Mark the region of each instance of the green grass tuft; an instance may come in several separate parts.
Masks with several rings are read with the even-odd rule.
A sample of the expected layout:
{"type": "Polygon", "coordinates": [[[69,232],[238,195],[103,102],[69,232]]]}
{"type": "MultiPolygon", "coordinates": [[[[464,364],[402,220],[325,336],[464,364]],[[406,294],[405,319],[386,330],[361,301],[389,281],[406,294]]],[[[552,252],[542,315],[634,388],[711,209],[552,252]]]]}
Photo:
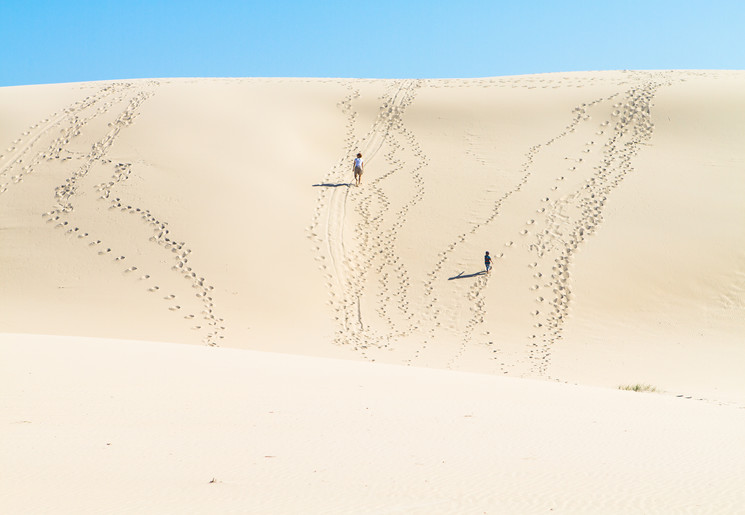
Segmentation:
{"type": "Polygon", "coordinates": [[[638,384],[631,385],[619,386],[618,389],[623,390],[639,392],[657,392],[657,388],[651,385],[647,384],[643,384],[637,383],[638,384]]]}

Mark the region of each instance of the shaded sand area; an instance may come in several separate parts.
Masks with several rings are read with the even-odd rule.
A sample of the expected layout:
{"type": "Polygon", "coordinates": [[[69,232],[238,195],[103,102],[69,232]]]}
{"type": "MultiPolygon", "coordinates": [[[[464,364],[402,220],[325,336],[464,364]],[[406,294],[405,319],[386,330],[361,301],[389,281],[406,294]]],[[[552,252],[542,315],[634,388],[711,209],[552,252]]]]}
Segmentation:
{"type": "Polygon", "coordinates": [[[14,512],[144,512],[362,513],[703,512],[732,512],[745,503],[745,428],[745,94],[745,71],[626,71],[553,74],[461,80],[163,79],[0,88],[0,390],[0,459],[5,470],[0,505],[14,512]],[[352,157],[362,151],[366,164],[361,187],[352,187],[352,157]],[[650,385],[657,393],[618,392],[624,385],[650,385]],[[483,274],[484,251],[495,258],[492,272],[483,274]]]}

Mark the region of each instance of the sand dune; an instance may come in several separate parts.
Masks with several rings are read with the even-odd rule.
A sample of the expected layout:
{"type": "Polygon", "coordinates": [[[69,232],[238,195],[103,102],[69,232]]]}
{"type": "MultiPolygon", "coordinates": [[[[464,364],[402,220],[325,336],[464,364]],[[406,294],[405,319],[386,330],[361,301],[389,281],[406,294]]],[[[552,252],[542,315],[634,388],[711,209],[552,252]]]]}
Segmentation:
{"type": "MultiPolygon", "coordinates": [[[[676,446],[703,440],[704,452],[675,458],[671,446],[657,472],[678,468],[676,478],[644,476],[652,485],[645,495],[620,479],[624,466],[593,480],[569,479],[565,498],[547,485],[569,470],[586,475],[632,451],[629,439],[602,462],[587,456],[535,479],[512,454],[504,471],[489,473],[483,485],[507,485],[519,494],[511,500],[464,486],[477,479],[463,469],[412,473],[378,505],[350,478],[348,499],[337,499],[306,477],[317,495],[309,511],[419,512],[527,512],[551,507],[568,512],[695,510],[694,496],[720,511],[744,501],[725,479],[743,480],[737,435],[702,437],[722,423],[742,430],[745,396],[745,186],[745,71],[631,71],[572,73],[462,80],[162,79],[0,88],[0,165],[0,319],[6,387],[14,392],[2,432],[12,438],[25,438],[16,423],[36,395],[55,387],[43,379],[33,391],[24,390],[16,366],[44,378],[55,374],[41,356],[75,363],[73,372],[96,386],[107,353],[134,362],[152,360],[215,360],[215,371],[233,360],[253,375],[254,360],[280,375],[224,385],[216,371],[215,384],[232,392],[226,406],[238,406],[246,389],[280,390],[283,367],[327,369],[336,386],[323,389],[313,377],[305,385],[343,404],[344,374],[371,377],[379,404],[433,377],[432,398],[453,387],[460,391],[442,411],[425,405],[423,419],[456,416],[456,406],[475,396],[472,382],[528,405],[555,397],[578,433],[593,434],[584,410],[624,411],[634,425],[657,408],[689,426],[705,415],[710,421],[697,435],[674,429],[676,446]],[[693,467],[715,468],[728,452],[720,487],[692,487],[703,478],[693,467]],[[428,508],[431,491],[413,486],[429,478],[451,489],[428,508]],[[352,186],[352,157],[361,151],[367,163],[360,188],[352,186]],[[192,350],[155,341],[296,355],[282,357],[220,349],[192,350]],[[615,389],[630,384],[651,384],[661,395],[632,395],[615,389]],[[568,495],[622,481],[608,498],[568,495]],[[494,256],[494,270],[483,274],[484,251],[494,256]],[[578,388],[514,380],[520,378],[570,383],[578,388]],[[409,367],[364,367],[354,359],[409,367]],[[388,373],[400,378],[395,389],[382,388],[388,373]],[[531,506],[530,490],[544,489],[531,506]]],[[[479,434],[514,435],[526,418],[544,428],[546,414],[513,405],[508,419],[492,412],[478,423],[479,434]]],[[[293,512],[313,495],[299,492],[296,500],[262,500],[250,505],[253,511],[293,512]]],[[[565,432],[541,455],[560,462],[583,446],[565,432]]],[[[383,421],[375,449],[399,454],[394,427],[383,421]]],[[[82,458],[59,458],[49,469],[57,472],[76,463],[99,467],[100,459],[75,446],[82,458]]],[[[424,398],[402,393],[407,400],[384,408],[389,422],[424,398]]],[[[298,461],[265,480],[274,496],[298,461]]],[[[112,376],[107,389],[140,383],[122,371],[112,376]]],[[[666,439],[654,422],[643,426],[655,446],[666,439]]],[[[474,435],[459,450],[470,457],[482,453],[474,435]]],[[[184,483],[168,483],[175,500],[188,482],[204,480],[188,473],[184,483]]],[[[384,463],[371,460],[368,471],[381,486],[384,463]]],[[[233,444],[246,420],[227,417],[233,444]]],[[[117,418],[85,421],[97,435],[117,418]]],[[[492,449],[476,467],[482,472],[501,455],[492,449]]],[[[180,414],[190,387],[172,394],[180,414]]],[[[193,370],[185,365],[173,371],[181,385],[193,370]]],[[[118,474],[131,474],[135,462],[121,461],[118,474]]],[[[84,506],[71,498],[60,509],[72,512],[84,506]]],[[[352,417],[349,428],[360,432],[366,418],[352,417]]],[[[610,433],[601,431],[596,443],[611,447],[610,433]]],[[[346,469],[336,460],[331,466],[338,482],[346,469]]],[[[198,464],[204,464],[212,450],[200,445],[198,464]]],[[[165,379],[151,376],[150,389],[163,389],[165,379]]],[[[414,464],[389,455],[392,468],[414,464]]],[[[24,460],[3,447],[16,468],[24,460]]],[[[304,410],[292,396],[277,401],[304,410]]],[[[42,473],[38,481],[47,488],[55,480],[42,473]]],[[[496,399],[484,393],[481,413],[496,399]]],[[[123,511],[143,507],[111,501],[123,511]]],[[[36,436],[48,444],[54,429],[36,436]]],[[[146,485],[126,490],[148,495],[146,485]]],[[[153,431],[171,431],[167,420],[153,431]]],[[[427,429],[409,420],[410,431],[427,429]]],[[[205,398],[195,409],[211,410],[205,398]]],[[[294,422],[309,424],[308,412],[294,422]]],[[[19,500],[6,490],[11,507],[19,500]]],[[[83,507],[97,512],[97,500],[83,507]]]]}
{"type": "Polygon", "coordinates": [[[14,355],[12,367],[2,362],[3,411],[0,502],[6,513],[546,513],[660,513],[681,512],[736,513],[742,506],[745,418],[740,410],[673,397],[448,371],[173,344],[17,335],[0,338],[2,353],[14,355]]]}

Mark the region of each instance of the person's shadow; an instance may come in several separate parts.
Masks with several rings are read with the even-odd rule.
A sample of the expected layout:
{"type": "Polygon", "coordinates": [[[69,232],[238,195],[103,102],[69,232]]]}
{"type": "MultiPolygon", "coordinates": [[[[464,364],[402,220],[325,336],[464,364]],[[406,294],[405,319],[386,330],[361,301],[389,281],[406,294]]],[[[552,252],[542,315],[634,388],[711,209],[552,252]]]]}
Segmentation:
{"type": "Polygon", "coordinates": [[[322,183],[318,184],[311,185],[314,187],[332,187],[334,188],[344,186],[351,187],[351,183],[335,183],[337,184],[331,183],[322,183]]]}
{"type": "Polygon", "coordinates": [[[483,270],[478,272],[466,275],[464,275],[463,276],[464,272],[462,272],[455,276],[448,279],[449,280],[462,279],[471,278],[484,275],[487,273],[483,270]]]}

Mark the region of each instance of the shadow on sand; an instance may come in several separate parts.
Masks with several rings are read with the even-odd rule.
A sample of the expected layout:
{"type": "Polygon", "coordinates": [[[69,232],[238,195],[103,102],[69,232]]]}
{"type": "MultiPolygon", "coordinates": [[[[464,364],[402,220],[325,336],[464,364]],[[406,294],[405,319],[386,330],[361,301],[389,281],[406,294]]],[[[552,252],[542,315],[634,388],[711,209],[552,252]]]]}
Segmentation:
{"type": "Polygon", "coordinates": [[[350,187],[353,185],[350,183],[339,183],[335,184],[331,183],[323,183],[319,184],[314,184],[313,187],[332,187],[334,188],[344,186],[350,187]]]}
{"type": "Polygon", "coordinates": [[[463,276],[464,272],[461,272],[457,275],[448,279],[449,280],[462,279],[471,278],[484,275],[487,273],[484,271],[480,271],[475,273],[464,275],[463,276]]]}

